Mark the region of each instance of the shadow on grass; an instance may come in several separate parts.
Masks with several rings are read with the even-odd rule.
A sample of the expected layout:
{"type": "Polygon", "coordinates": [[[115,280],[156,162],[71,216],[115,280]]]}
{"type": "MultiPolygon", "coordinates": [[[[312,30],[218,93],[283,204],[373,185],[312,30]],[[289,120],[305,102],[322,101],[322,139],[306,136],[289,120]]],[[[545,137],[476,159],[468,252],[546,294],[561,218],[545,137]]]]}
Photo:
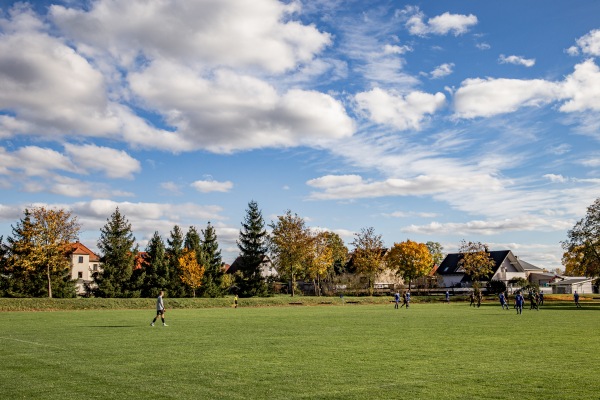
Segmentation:
{"type": "Polygon", "coordinates": [[[140,326],[138,325],[91,325],[89,326],[82,326],[85,328],[114,328],[112,329],[121,328],[131,328],[140,326]]]}

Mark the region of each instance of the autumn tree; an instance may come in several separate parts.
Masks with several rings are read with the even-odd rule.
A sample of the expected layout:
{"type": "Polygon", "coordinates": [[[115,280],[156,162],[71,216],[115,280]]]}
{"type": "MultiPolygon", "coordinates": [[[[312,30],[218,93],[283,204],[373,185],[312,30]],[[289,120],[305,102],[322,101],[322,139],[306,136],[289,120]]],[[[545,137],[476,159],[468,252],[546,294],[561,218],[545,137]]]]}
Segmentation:
{"type": "Polygon", "coordinates": [[[223,277],[221,252],[218,246],[217,236],[214,227],[208,222],[206,229],[202,231],[203,236],[202,243],[202,248],[206,261],[206,270],[204,276],[204,281],[202,285],[204,296],[213,297],[217,297],[222,296],[222,292],[221,285],[223,277]]]}
{"type": "Polygon", "coordinates": [[[291,296],[295,295],[296,280],[305,274],[305,268],[311,249],[312,239],[304,220],[296,214],[292,214],[290,210],[287,210],[284,216],[278,216],[277,221],[270,224],[272,230],[269,240],[269,247],[273,262],[275,263],[279,275],[291,282],[291,296]]]}
{"type": "Polygon", "coordinates": [[[563,262],[568,261],[565,267],[589,277],[600,277],[600,198],[597,198],[593,204],[588,207],[585,217],[578,221],[572,229],[567,232],[568,239],[562,243],[562,245],[567,257],[563,257],[563,262]]]}
{"type": "Polygon", "coordinates": [[[175,225],[171,231],[168,239],[167,240],[167,246],[166,251],[168,262],[168,277],[169,275],[168,292],[170,297],[184,297],[185,295],[186,288],[181,281],[179,275],[180,271],[179,264],[179,259],[183,253],[184,247],[184,235],[181,229],[178,225],[175,225]]]}
{"type": "Polygon", "coordinates": [[[363,274],[368,278],[369,294],[372,295],[374,291],[374,282],[376,275],[385,269],[384,257],[386,252],[381,235],[375,235],[373,227],[361,229],[361,233],[356,233],[353,241],[354,251],[352,259],[355,268],[357,272],[363,274]]]}
{"type": "Polygon", "coordinates": [[[196,290],[201,287],[205,270],[204,266],[200,265],[195,250],[185,249],[179,259],[180,277],[183,284],[189,288],[192,292],[194,298],[196,295],[196,290]]]}
{"type": "Polygon", "coordinates": [[[263,217],[256,201],[251,201],[248,205],[237,243],[239,251],[239,274],[236,279],[236,284],[238,288],[240,296],[246,297],[257,296],[264,296],[268,294],[268,289],[264,280],[261,274],[261,265],[265,260],[268,251],[267,244],[267,234],[263,217]]]}
{"type": "Polygon", "coordinates": [[[124,215],[123,216],[117,206],[115,212],[107,219],[107,223],[101,228],[101,234],[98,243],[98,248],[101,253],[102,270],[94,273],[94,279],[97,286],[94,290],[94,294],[99,297],[131,297],[137,295],[132,289],[130,283],[137,251],[131,225],[124,215]]]}
{"type": "Polygon", "coordinates": [[[385,258],[388,268],[394,271],[409,283],[409,291],[411,286],[411,282],[418,278],[426,275],[431,271],[433,264],[433,258],[427,245],[422,243],[419,243],[409,240],[399,243],[395,243],[387,254],[385,258]]]}
{"type": "Polygon", "coordinates": [[[144,280],[141,292],[142,297],[157,297],[160,291],[166,289],[170,283],[169,274],[169,265],[164,242],[162,238],[156,230],[145,250],[146,254],[143,261],[144,276],[144,280]]]}
{"type": "Polygon", "coordinates": [[[478,290],[480,279],[492,273],[495,266],[495,262],[489,253],[488,246],[479,242],[467,242],[463,239],[459,251],[461,259],[459,260],[458,264],[473,281],[473,286],[478,290]]]}
{"type": "Polygon", "coordinates": [[[19,290],[24,294],[35,295],[46,295],[51,298],[53,297],[53,287],[60,297],[74,297],[74,286],[70,275],[71,265],[68,256],[70,244],[76,240],[80,229],[77,219],[70,212],[63,209],[48,209],[44,207],[35,207],[30,210],[26,209],[24,218],[13,229],[13,237],[8,239],[11,256],[8,262],[12,265],[13,279],[23,279],[24,286],[20,286],[19,290]],[[45,289],[41,290],[41,280],[43,276],[45,289]]]}
{"type": "Polygon", "coordinates": [[[599,267],[593,264],[587,264],[590,262],[590,258],[585,257],[583,246],[574,246],[574,247],[564,252],[562,259],[562,263],[565,268],[565,275],[570,276],[594,276],[594,271],[599,267]]]}
{"type": "Polygon", "coordinates": [[[311,280],[312,278],[316,293],[319,297],[321,294],[321,280],[326,276],[329,271],[333,270],[335,258],[334,257],[334,249],[330,241],[330,237],[327,232],[320,232],[312,236],[309,246],[309,258],[307,262],[306,274],[311,280]]]}

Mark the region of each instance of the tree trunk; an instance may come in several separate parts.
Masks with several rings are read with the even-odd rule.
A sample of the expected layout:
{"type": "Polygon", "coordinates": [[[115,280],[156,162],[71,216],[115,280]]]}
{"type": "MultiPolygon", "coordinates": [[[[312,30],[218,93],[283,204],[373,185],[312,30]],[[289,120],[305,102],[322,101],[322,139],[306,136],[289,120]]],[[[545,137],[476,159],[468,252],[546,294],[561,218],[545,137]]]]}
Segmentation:
{"type": "Polygon", "coordinates": [[[291,278],[291,297],[294,297],[295,293],[295,282],[294,273],[292,269],[291,278]]]}
{"type": "Polygon", "coordinates": [[[47,272],[48,290],[48,294],[49,298],[52,298],[51,279],[50,272],[50,267],[51,266],[47,265],[47,272]]]}

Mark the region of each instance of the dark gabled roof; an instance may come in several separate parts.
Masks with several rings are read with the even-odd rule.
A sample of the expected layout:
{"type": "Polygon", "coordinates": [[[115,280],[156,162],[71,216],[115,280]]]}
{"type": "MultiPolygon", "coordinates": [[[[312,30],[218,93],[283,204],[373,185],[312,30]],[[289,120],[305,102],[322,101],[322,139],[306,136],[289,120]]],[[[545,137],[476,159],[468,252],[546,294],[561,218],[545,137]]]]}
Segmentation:
{"type": "MultiPolygon", "coordinates": [[[[463,268],[459,266],[459,262],[462,258],[462,253],[449,253],[444,259],[437,270],[437,273],[441,275],[458,274],[464,274],[463,268]]],[[[490,257],[495,261],[495,265],[491,273],[487,277],[488,279],[492,277],[506,258],[510,252],[510,250],[504,250],[500,251],[489,251],[490,257]]],[[[464,278],[468,279],[467,277],[464,278]]]]}

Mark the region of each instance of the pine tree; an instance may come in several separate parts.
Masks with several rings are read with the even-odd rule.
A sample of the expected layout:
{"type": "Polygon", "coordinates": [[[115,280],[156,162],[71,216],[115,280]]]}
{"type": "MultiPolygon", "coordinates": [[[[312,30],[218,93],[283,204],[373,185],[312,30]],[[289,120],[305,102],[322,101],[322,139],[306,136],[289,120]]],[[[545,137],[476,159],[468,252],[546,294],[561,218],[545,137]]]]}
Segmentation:
{"type": "Polygon", "coordinates": [[[135,241],[129,221],[122,215],[117,207],[115,211],[107,221],[106,225],[101,230],[101,235],[98,243],[98,247],[102,255],[101,260],[103,264],[102,270],[94,274],[94,279],[97,285],[94,294],[99,297],[130,297],[134,294],[131,289],[130,280],[132,275],[137,247],[134,247],[135,241]]]}
{"type": "Polygon", "coordinates": [[[143,267],[145,270],[145,274],[141,293],[142,297],[157,297],[160,291],[165,289],[169,283],[169,266],[164,243],[158,232],[155,232],[152,238],[149,242],[146,248],[146,256],[143,263],[143,267]]]}
{"type": "Polygon", "coordinates": [[[204,296],[211,297],[218,297],[222,296],[222,290],[221,285],[223,276],[221,251],[219,250],[217,238],[215,230],[209,222],[208,223],[207,228],[202,231],[203,237],[202,244],[202,248],[206,261],[206,267],[204,277],[204,281],[202,285],[204,296]]]}
{"type": "Polygon", "coordinates": [[[265,258],[267,251],[267,243],[266,245],[267,234],[264,221],[261,212],[258,208],[258,204],[252,200],[248,205],[247,213],[242,226],[237,243],[240,253],[239,257],[240,273],[236,283],[240,291],[239,295],[244,297],[257,296],[263,296],[268,294],[267,287],[260,273],[260,267],[265,258]]]}
{"type": "Polygon", "coordinates": [[[179,276],[180,272],[179,261],[184,249],[184,237],[183,233],[178,225],[175,225],[170,233],[170,237],[167,241],[168,246],[166,250],[168,261],[169,278],[168,293],[170,297],[184,297],[186,294],[186,288],[183,284],[179,276]]]}

